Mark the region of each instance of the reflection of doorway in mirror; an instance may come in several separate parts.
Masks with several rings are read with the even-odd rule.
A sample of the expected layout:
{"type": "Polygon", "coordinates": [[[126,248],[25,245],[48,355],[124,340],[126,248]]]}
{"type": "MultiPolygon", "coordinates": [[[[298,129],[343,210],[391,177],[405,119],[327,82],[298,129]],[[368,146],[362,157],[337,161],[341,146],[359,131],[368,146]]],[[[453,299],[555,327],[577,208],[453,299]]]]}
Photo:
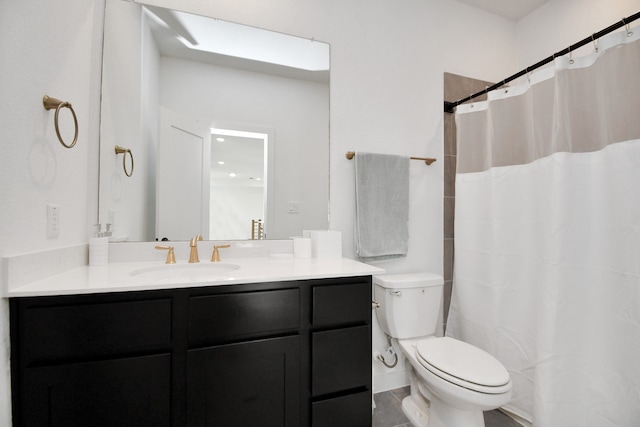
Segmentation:
{"type": "Polygon", "coordinates": [[[267,176],[269,144],[269,134],[226,128],[211,128],[210,209],[209,240],[242,240],[251,239],[252,220],[260,219],[266,225],[267,195],[267,176]]]}
{"type": "Polygon", "coordinates": [[[193,117],[189,117],[165,108],[160,109],[160,134],[157,154],[156,229],[157,240],[167,239],[171,241],[188,240],[199,234],[205,236],[209,234],[209,169],[209,129],[205,121],[193,117]]]}

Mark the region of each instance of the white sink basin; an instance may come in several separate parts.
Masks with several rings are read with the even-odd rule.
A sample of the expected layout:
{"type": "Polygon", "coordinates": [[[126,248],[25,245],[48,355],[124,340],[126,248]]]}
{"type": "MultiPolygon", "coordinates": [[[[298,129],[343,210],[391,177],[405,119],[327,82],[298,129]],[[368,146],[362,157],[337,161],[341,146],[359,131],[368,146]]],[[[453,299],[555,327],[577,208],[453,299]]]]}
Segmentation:
{"type": "Polygon", "coordinates": [[[131,276],[137,277],[158,283],[200,283],[228,278],[230,273],[240,268],[238,265],[227,263],[207,263],[205,264],[167,264],[140,269],[130,272],[131,276]]]}

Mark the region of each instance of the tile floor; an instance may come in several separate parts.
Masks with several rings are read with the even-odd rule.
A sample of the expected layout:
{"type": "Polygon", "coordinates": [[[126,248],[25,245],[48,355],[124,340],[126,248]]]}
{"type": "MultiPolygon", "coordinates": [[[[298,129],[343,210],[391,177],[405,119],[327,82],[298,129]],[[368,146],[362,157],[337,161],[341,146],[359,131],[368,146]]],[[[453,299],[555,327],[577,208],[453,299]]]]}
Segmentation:
{"type": "MultiPolygon", "coordinates": [[[[373,416],[372,427],[414,427],[402,412],[401,405],[401,400],[409,394],[409,386],[373,395],[376,406],[373,416]]],[[[486,427],[520,427],[520,425],[498,410],[495,410],[484,413],[486,427]]]]}

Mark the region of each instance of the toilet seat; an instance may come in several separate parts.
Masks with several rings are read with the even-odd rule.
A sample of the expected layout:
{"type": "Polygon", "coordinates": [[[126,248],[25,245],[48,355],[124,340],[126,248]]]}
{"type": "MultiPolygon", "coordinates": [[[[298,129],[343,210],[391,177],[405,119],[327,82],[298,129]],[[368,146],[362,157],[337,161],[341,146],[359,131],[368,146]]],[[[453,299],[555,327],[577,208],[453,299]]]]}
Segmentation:
{"type": "Polygon", "coordinates": [[[435,375],[445,380],[461,387],[482,393],[493,394],[499,394],[504,393],[511,389],[510,378],[508,373],[502,364],[490,354],[470,344],[448,337],[419,340],[415,345],[417,360],[423,367],[435,375]]]}

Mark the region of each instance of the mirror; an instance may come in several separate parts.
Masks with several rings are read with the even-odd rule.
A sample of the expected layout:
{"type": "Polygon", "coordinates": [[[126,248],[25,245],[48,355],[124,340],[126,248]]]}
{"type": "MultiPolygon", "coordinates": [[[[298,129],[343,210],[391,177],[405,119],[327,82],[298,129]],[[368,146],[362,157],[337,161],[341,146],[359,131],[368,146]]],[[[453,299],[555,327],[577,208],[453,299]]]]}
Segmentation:
{"type": "Polygon", "coordinates": [[[119,0],[107,0],[105,13],[100,142],[99,223],[111,225],[112,241],[187,240],[200,233],[206,240],[244,240],[254,238],[283,239],[302,234],[303,229],[328,229],[329,164],[329,44],[158,7],[119,0]],[[115,154],[115,145],[130,150],[131,154],[115,154]]]}

